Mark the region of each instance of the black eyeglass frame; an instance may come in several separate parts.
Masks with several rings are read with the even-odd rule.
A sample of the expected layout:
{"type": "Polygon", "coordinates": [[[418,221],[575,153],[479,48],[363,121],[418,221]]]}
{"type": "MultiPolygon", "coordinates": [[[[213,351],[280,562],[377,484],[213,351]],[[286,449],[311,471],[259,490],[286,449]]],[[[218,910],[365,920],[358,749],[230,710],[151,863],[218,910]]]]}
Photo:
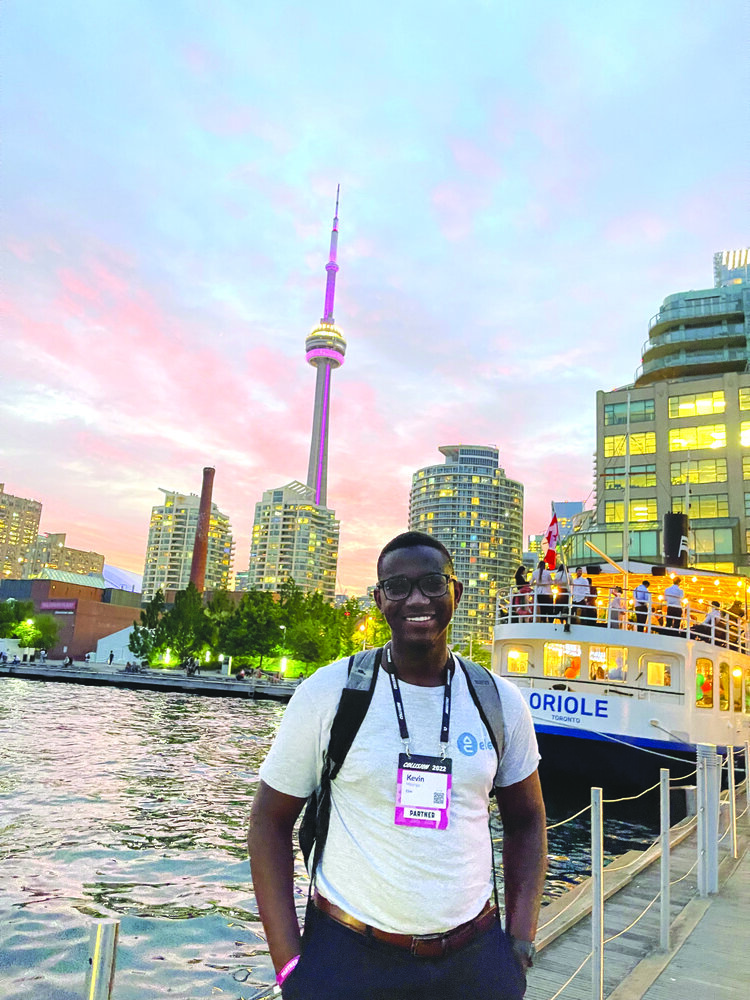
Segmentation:
{"type": "Polygon", "coordinates": [[[442,574],[434,572],[424,574],[416,579],[412,580],[402,574],[397,575],[377,582],[377,588],[383,592],[388,600],[394,602],[399,602],[407,599],[412,595],[415,584],[425,598],[432,599],[436,599],[445,596],[448,592],[449,587],[451,582],[458,582],[458,578],[454,575],[450,574],[442,574]],[[445,589],[439,594],[426,594],[421,585],[422,581],[428,577],[441,577],[445,582],[445,589]],[[386,585],[393,580],[402,580],[406,580],[409,584],[409,591],[403,596],[394,598],[389,596],[386,590],[386,585]]]}

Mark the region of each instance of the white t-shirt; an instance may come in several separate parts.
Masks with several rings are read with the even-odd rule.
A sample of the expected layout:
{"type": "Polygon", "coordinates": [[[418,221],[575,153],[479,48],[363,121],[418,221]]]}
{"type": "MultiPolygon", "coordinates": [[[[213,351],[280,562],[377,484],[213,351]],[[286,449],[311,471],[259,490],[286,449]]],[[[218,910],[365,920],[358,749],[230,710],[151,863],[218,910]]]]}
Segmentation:
{"type": "MultiPolygon", "coordinates": [[[[315,884],[326,898],[360,920],[389,932],[416,934],[441,933],[475,917],[491,894],[491,846],[488,825],[488,803],[498,759],[472,698],[462,669],[457,666],[453,679],[448,756],[452,759],[452,786],[448,829],[441,830],[399,826],[394,823],[398,755],[403,751],[389,679],[381,667],[368,711],[332,789],[330,829],[315,884]]],[[[276,739],[259,773],[270,787],[291,796],[306,797],[319,785],[324,753],[341,692],[346,683],[348,660],[344,659],[321,669],[300,685],[287,707],[276,739]]],[[[508,681],[493,675],[502,699],[505,735],[500,784],[507,786],[528,778],[537,768],[539,756],[530,713],[519,691],[508,681]]],[[[423,687],[400,683],[411,753],[438,756],[444,687],[423,687]]]]}
{"type": "Polygon", "coordinates": [[[571,579],[570,589],[574,603],[583,603],[591,594],[589,579],[584,576],[580,577],[576,576],[571,579]]]}

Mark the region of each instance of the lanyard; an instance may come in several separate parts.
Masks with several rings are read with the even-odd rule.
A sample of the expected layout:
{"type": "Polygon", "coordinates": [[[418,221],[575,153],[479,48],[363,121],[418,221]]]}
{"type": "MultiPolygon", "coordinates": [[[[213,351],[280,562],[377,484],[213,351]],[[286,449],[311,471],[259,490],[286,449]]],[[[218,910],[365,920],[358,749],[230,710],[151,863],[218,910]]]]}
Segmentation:
{"type": "MultiPolygon", "coordinates": [[[[409,735],[401,693],[397,675],[392,660],[390,644],[386,649],[388,664],[391,669],[387,671],[390,682],[401,737],[405,752],[409,757],[409,735]]],[[[445,758],[449,740],[449,733],[451,702],[451,686],[454,667],[451,653],[446,676],[444,691],[440,738],[441,758],[445,758]]]]}

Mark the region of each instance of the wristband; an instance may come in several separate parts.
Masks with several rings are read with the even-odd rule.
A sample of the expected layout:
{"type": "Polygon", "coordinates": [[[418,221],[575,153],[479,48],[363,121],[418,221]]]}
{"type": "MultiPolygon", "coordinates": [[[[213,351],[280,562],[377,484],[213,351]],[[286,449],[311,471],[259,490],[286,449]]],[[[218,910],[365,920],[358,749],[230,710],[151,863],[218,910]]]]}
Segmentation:
{"type": "Polygon", "coordinates": [[[281,987],[289,975],[296,967],[301,955],[296,955],[286,963],[278,973],[276,977],[276,984],[281,987]]]}

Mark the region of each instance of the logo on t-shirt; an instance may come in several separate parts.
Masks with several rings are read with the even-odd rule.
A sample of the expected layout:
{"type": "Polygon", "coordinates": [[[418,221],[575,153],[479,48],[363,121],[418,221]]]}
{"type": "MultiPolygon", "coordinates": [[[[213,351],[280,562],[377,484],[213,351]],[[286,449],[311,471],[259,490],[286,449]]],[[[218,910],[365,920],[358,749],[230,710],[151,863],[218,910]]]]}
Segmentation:
{"type": "Polygon", "coordinates": [[[494,750],[491,741],[479,740],[472,734],[468,732],[464,732],[457,737],[457,748],[464,756],[474,756],[480,750],[494,750]]]}

